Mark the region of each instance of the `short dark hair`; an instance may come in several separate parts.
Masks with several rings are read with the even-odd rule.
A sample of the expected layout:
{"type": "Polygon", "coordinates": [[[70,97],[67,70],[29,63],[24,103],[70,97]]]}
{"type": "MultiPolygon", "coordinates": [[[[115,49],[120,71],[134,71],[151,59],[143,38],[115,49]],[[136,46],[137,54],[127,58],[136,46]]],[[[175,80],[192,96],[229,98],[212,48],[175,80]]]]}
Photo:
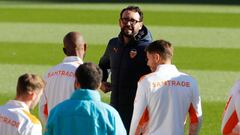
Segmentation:
{"type": "Polygon", "coordinates": [[[25,95],[30,91],[35,91],[43,89],[45,85],[44,81],[40,76],[33,74],[26,73],[22,75],[18,78],[17,87],[17,96],[20,96],[25,95]]]}
{"type": "Polygon", "coordinates": [[[102,70],[96,65],[90,62],[86,62],[88,63],[81,64],[77,69],[75,73],[76,78],[76,82],[77,80],[79,84],[80,82],[80,87],[84,89],[90,89],[94,90],[98,88],[100,86],[102,78],[102,70]]]}
{"type": "Polygon", "coordinates": [[[164,60],[168,59],[172,59],[173,55],[173,48],[170,42],[163,40],[157,40],[153,42],[148,46],[147,46],[145,50],[150,53],[156,53],[160,55],[164,60]]]}
{"type": "Polygon", "coordinates": [[[138,12],[140,16],[140,20],[138,21],[143,21],[143,13],[139,7],[137,6],[129,6],[123,9],[122,10],[120,14],[120,18],[122,18],[123,11],[124,12],[128,10],[131,11],[138,12]]]}

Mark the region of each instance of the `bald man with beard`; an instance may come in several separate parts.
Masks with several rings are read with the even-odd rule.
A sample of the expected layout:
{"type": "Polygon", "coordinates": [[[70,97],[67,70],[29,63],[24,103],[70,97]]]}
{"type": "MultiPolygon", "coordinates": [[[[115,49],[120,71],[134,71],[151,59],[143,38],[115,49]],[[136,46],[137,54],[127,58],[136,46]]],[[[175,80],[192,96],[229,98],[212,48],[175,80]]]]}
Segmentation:
{"type": "Polygon", "coordinates": [[[75,72],[75,71],[80,64],[83,64],[83,60],[85,55],[87,46],[81,33],[77,32],[70,32],[64,37],[63,41],[64,45],[63,51],[66,56],[63,61],[59,64],[49,69],[47,73],[45,74],[44,79],[46,83],[46,86],[43,94],[40,100],[39,105],[39,116],[41,121],[44,126],[46,122],[49,114],[52,108],[64,100],[69,98],[71,94],[72,94],[74,90],[75,72]]]}

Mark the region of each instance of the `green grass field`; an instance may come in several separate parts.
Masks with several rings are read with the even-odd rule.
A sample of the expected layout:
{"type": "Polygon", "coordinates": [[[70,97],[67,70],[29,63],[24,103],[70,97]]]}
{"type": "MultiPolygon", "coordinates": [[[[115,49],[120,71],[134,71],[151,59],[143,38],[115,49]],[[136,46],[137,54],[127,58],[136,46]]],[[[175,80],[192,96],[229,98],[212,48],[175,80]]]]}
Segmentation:
{"type": "MultiPolygon", "coordinates": [[[[144,12],[144,20],[146,25],[152,32],[154,39],[162,38],[172,42],[175,48],[174,60],[173,61],[181,71],[187,72],[196,78],[199,84],[200,92],[202,98],[203,114],[203,122],[200,135],[220,135],[221,117],[229,91],[235,80],[240,79],[240,65],[239,61],[240,55],[240,42],[239,38],[240,32],[240,6],[188,5],[149,4],[138,4],[144,12]]],[[[107,43],[110,38],[118,35],[119,30],[118,23],[119,14],[120,10],[129,4],[63,4],[20,3],[0,2],[0,94],[0,104],[4,104],[8,100],[14,97],[17,77],[26,72],[36,73],[42,75],[52,66],[62,61],[64,56],[62,52],[62,39],[65,34],[70,31],[78,31],[82,32],[88,44],[88,52],[85,61],[91,61],[97,64],[100,57],[103,53],[107,43]]],[[[109,95],[102,94],[102,100],[109,103],[109,95]]],[[[33,111],[37,116],[37,108],[33,111]]]]}

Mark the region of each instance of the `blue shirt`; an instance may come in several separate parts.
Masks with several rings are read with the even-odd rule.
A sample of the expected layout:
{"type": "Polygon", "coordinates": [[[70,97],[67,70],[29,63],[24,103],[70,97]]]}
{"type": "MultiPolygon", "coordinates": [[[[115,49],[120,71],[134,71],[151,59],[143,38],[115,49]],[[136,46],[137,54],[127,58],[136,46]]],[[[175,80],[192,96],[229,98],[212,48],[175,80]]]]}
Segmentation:
{"type": "Polygon", "coordinates": [[[123,124],[121,119],[118,113],[114,108],[109,105],[100,101],[100,93],[96,90],[80,89],[75,91],[72,95],[70,99],[66,100],[54,107],[50,113],[46,127],[44,135],[126,135],[126,131],[123,124]]]}

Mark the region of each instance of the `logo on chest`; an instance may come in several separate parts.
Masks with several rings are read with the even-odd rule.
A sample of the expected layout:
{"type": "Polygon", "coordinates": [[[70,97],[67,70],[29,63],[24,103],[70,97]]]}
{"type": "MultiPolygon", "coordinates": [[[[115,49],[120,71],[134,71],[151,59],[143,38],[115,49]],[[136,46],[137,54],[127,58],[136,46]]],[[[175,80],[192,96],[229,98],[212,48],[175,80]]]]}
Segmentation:
{"type": "Polygon", "coordinates": [[[118,51],[118,48],[115,48],[114,46],[113,51],[115,53],[119,52],[118,51]]]}
{"type": "Polygon", "coordinates": [[[130,58],[132,58],[132,59],[136,57],[137,53],[137,50],[135,49],[131,49],[129,53],[130,58]]]}

